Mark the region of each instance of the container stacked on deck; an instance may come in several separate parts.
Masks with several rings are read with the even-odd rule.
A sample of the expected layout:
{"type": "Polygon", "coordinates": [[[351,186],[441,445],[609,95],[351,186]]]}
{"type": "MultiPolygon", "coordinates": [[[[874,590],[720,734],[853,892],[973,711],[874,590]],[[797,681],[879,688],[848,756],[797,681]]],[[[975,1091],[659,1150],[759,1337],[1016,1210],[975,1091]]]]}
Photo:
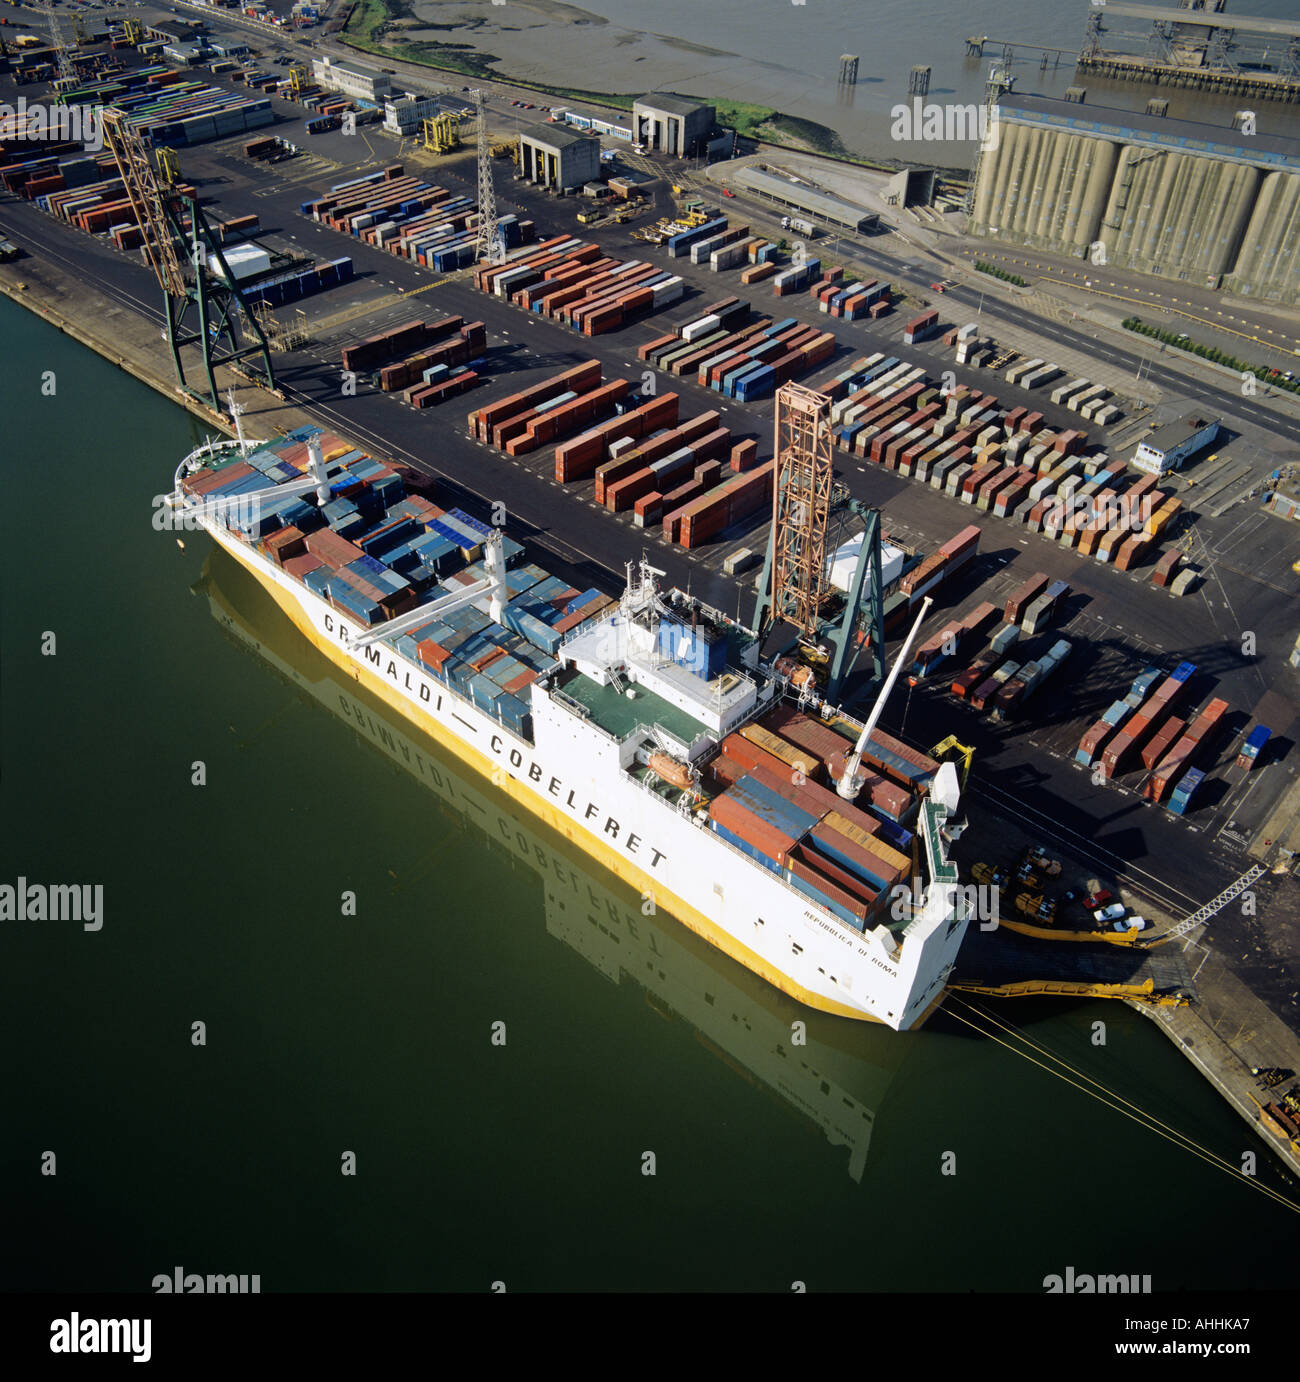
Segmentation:
{"type": "Polygon", "coordinates": [[[517,305],[593,336],[613,330],[638,317],[659,310],[683,296],[683,279],[642,260],[621,261],[602,256],[596,244],[571,237],[557,237],[501,265],[481,267],[474,277],[479,290],[509,299],[517,305]]]}
{"type": "Polygon", "coordinates": [[[196,500],[229,502],[231,530],[346,616],[369,628],[452,595],[466,597],[461,607],[436,613],[381,642],[451,687],[516,734],[528,734],[528,685],[553,665],[553,654],[564,636],[605,611],[613,601],[597,589],[578,590],[534,565],[521,565],[523,548],[504,538],[509,596],[502,625],[490,620],[490,595],[466,593],[487,572],[480,558],[489,527],[458,508],[447,512],[419,496],[406,496],[399,475],[333,435],[308,426],[246,457],[186,478],[182,488],[196,500]],[[302,478],[308,464],[308,437],[319,433],[332,497],[319,508],[314,491],[276,501],[273,486],[302,478]],[[255,493],[259,502],[246,513],[237,504],[255,493]]]}
{"type": "MultiPolygon", "coordinates": [[[[325,195],[301,203],[300,212],[328,226],[438,272],[451,272],[473,262],[477,237],[478,217],[473,199],[407,174],[399,162],[378,171],[332,185],[325,195]]],[[[531,242],[535,225],[512,214],[498,218],[507,249],[531,242]]]]}
{"type": "Polygon", "coordinates": [[[842,771],[853,741],[822,722],[784,706],[725,738],[712,765],[714,778],[724,787],[709,803],[708,823],[711,830],[861,932],[889,917],[897,889],[905,884],[912,870],[912,837],[901,822],[914,818],[919,796],[938,766],[882,733],[874,734],[864,755],[857,801],[846,801],[833,790],[834,774],[842,771]]]}

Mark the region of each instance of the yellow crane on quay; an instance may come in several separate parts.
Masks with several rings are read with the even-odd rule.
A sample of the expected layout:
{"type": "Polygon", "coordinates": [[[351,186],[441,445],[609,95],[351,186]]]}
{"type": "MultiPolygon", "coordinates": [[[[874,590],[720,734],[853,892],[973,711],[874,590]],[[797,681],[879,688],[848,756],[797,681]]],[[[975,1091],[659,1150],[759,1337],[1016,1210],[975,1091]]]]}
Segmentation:
{"type": "Polygon", "coordinates": [[[425,118],[421,125],[422,147],[427,151],[439,155],[451,152],[460,147],[461,142],[458,117],[445,113],[434,117],[425,118]]]}

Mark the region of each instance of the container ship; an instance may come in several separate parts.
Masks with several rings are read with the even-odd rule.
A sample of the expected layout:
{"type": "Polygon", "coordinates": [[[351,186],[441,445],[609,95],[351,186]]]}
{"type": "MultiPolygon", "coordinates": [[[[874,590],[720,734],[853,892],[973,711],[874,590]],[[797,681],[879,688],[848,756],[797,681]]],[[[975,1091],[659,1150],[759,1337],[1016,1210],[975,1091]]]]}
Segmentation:
{"type": "Polygon", "coordinates": [[[823,704],[764,659],[755,633],[677,590],[661,592],[648,562],[629,563],[622,597],[576,589],[527,560],[523,546],[458,509],[446,510],[407,490],[401,474],[326,431],[308,426],[272,443],[211,442],[182,459],[167,503],[178,526],[203,529],[262,584],[305,637],[348,673],[622,880],[726,954],[809,1008],[905,1030],[920,1025],[940,1002],[968,923],[948,849],[959,801],[956,774],[874,727],[906,647],[864,725],[823,704]]]}
{"type": "MultiPolygon", "coordinates": [[[[845,1149],[847,1175],[860,1184],[891,1087],[917,1048],[894,1039],[890,1030],[824,1022],[811,1025],[803,1047],[791,1051],[791,1025],[801,1014],[795,1002],[729,959],[665,913],[645,915],[639,896],[480,775],[306,642],[261,585],[218,548],[211,552],[194,592],[206,598],[215,622],[232,640],[341,724],[377,755],[426,791],[443,830],[497,853],[504,866],[535,878],[547,935],[577,953],[594,971],[658,1017],[686,1024],[701,1047],[751,1084],[768,1091],[819,1130],[833,1148],[845,1149]]],[[[500,916],[489,944],[509,943],[514,917],[500,916]]]]}

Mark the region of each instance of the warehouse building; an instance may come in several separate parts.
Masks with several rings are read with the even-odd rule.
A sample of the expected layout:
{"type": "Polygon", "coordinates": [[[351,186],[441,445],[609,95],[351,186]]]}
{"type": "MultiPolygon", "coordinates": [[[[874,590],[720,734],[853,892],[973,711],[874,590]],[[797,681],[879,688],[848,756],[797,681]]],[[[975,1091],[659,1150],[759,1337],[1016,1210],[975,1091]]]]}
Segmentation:
{"type": "Polygon", "coordinates": [[[562,190],[581,186],[600,177],[600,140],[554,124],[539,123],[519,132],[519,166],[522,176],[545,187],[562,190]]]}
{"type": "Polygon", "coordinates": [[[632,126],[634,140],[650,149],[672,156],[683,157],[693,156],[704,149],[713,133],[716,123],[715,107],[686,98],[662,93],[653,93],[634,101],[632,126]]]}
{"type": "Polygon", "coordinates": [[[858,232],[872,229],[878,222],[877,216],[852,203],[817,188],[811,184],[763,164],[743,165],[727,172],[727,182],[781,207],[784,212],[811,220],[822,228],[830,227],[836,230],[858,232]]]}
{"type": "Polygon", "coordinates": [[[165,60],[183,66],[192,66],[201,62],[205,55],[204,49],[194,43],[165,44],[161,53],[165,60]]]}
{"type": "Polygon", "coordinates": [[[167,45],[177,45],[201,41],[205,28],[204,20],[192,20],[172,19],[156,26],[145,26],[144,32],[147,39],[167,45]]]}
{"type": "Polygon", "coordinates": [[[357,62],[332,60],[328,57],[313,59],[312,70],[315,82],[324,90],[337,92],[352,98],[369,101],[379,106],[392,91],[391,76],[357,62]]]}
{"type": "Polygon", "coordinates": [[[424,119],[437,117],[441,112],[441,103],[436,96],[416,96],[407,94],[385,98],[383,105],[383,127],[387,132],[408,136],[420,132],[424,119]]]}
{"type": "Polygon", "coordinates": [[[1218,421],[1209,422],[1189,415],[1154,431],[1138,445],[1131,463],[1143,471],[1159,475],[1180,469],[1184,461],[1215,441],[1220,430],[1218,421]]]}
{"type": "Polygon", "coordinates": [[[1300,140],[1146,114],[1036,96],[1004,94],[993,138],[977,157],[970,233],[1091,259],[1096,262],[1282,303],[1300,304],[1300,140]]]}

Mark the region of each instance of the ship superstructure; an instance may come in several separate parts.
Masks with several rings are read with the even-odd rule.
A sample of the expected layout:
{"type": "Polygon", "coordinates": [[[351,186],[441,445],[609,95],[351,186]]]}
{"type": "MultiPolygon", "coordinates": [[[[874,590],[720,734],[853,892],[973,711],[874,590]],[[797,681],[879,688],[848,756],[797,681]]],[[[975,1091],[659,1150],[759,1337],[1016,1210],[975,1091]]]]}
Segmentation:
{"type": "Polygon", "coordinates": [[[270,445],[199,451],[182,463],[171,502],[254,574],[314,645],[634,888],[727,954],[798,1000],[821,1010],[905,1029],[922,1021],[941,996],[965,931],[943,828],[958,803],[954,772],[811,699],[792,702],[789,681],[761,663],[758,640],[739,623],[675,591],[662,593],[647,562],[630,564],[622,598],[577,589],[526,560],[522,546],[458,509],[447,511],[407,491],[399,474],[313,427],[270,445]]]}

